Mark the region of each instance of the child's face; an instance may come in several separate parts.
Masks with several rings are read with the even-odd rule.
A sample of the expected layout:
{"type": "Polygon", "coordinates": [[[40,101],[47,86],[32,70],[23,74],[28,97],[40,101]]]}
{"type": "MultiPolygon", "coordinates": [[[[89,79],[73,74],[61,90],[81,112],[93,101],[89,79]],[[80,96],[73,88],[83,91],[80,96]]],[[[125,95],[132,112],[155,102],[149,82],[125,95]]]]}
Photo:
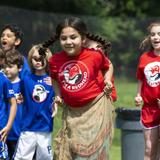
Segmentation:
{"type": "Polygon", "coordinates": [[[46,64],[46,60],[40,56],[38,51],[36,50],[35,50],[32,56],[31,61],[32,64],[34,69],[36,70],[34,71],[43,71],[44,70],[45,71],[46,64]]]}
{"type": "Polygon", "coordinates": [[[17,78],[18,78],[20,70],[16,64],[9,64],[11,65],[6,65],[4,69],[4,71],[7,77],[12,81],[13,81],[17,78]]]}
{"type": "Polygon", "coordinates": [[[7,29],[3,30],[3,31],[1,35],[1,42],[2,50],[5,52],[10,50],[15,49],[16,46],[20,44],[20,39],[17,39],[14,32],[13,33],[10,29],[7,29]]]}
{"type": "Polygon", "coordinates": [[[151,43],[154,49],[154,50],[159,51],[160,51],[160,27],[158,24],[157,26],[153,26],[150,31],[150,37],[151,43]]]}
{"type": "Polygon", "coordinates": [[[82,37],[78,32],[78,31],[71,27],[67,27],[63,29],[60,35],[60,43],[62,48],[67,54],[67,55],[71,56],[75,56],[79,54],[81,50],[83,41],[82,37]]]}

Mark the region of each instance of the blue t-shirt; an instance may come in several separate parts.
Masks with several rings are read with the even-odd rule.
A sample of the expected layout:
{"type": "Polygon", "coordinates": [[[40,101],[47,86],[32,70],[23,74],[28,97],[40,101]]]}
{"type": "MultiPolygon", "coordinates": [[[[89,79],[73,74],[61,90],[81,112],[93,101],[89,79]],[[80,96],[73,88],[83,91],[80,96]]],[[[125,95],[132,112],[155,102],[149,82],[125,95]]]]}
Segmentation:
{"type": "Polygon", "coordinates": [[[30,74],[31,72],[30,73],[30,68],[27,61],[26,57],[24,57],[24,61],[22,69],[19,74],[20,79],[21,79],[25,78],[23,77],[30,74]]]}
{"type": "Polygon", "coordinates": [[[51,132],[53,129],[53,118],[51,117],[52,113],[52,105],[54,94],[55,96],[53,89],[51,85],[45,84],[47,83],[43,80],[48,77],[50,77],[46,74],[41,76],[38,76],[34,74],[30,74],[30,75],[24,77],[24,78],[22,81],[22,91],[24,99],[24,105],[22,113],[22,121],[21,128],[22,126],[22,131],[30,131],[47,132],[51,132]]]}
{"type": "Polygon", "coordinates": [[[11,82],[9,80],[4,74],[3,72],[0,72],[0,130],[6,126],[8,118],[8,113],[9,103],[9,99],[13,97],[14,97],[14,93],[11,82]]]}
{"type": "Polygon", "coordinates": [[[18,139],[20,135],[21,130],[20,129],[20,125],[22,117],[22,112],[23,106],[22,97],[21,88],[20,90],[21,81],[19,81],[15,83],[12,83],[13,88],[14,92],[14,94],[17,100],[19,99],[19,102],[22,101],[20,102],[22,103],[17,103],[17,110],[15,118],[11,129],[8,135],[7,139],[10,140],[18,140],[18,139]]]}

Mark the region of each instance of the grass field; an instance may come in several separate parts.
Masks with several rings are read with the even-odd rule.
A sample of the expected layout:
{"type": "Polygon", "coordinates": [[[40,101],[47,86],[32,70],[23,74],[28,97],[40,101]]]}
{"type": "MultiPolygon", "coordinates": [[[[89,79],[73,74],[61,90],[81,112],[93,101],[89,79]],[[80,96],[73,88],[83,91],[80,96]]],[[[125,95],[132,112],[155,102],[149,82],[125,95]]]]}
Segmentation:
{"type": "MultiPolygon", "coordinates": [[[[124,107],[128,108],[131,107],[135,107],[134,103],[134,99],[136,92],[136,83],[134,82],[130,82],[126,80],[122,79],[124,80],[118,80],[115,82],[118,96],[118,98],[117,102],[114,103],[115,107],[116,108],[120,107],[124,107]]],[[[110,160],[121,160],[121,152],[120,135],[120,130],[115,128],[115,133],[114,137],[113,142],[110,153],[110,160]]],[[[56,116],[54,123],[54,130],[53,137],[55,136],[57,132],[61,125],[61,110],[60,108],[58,115],[59,116],[56,116]]]]}

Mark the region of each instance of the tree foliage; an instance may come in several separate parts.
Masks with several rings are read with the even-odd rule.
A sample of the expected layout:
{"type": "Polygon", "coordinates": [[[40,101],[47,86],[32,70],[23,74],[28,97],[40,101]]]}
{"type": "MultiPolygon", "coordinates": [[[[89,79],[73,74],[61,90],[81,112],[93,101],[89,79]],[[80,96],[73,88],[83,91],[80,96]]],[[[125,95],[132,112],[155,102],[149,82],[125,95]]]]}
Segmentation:
{"type": "MultiPolygon", "coordinates": [[[[144,1],[136,0],[29,0],[25,1],[21,0],[6,0],[4,1],[0,1],[0,5],[15,6],[20,8],[24,8],[33,10],[37,10],[49,12],[54,12],[52,13],[57,14],[54,23],[53,20],[49,23],[51,28],[58,22],[60,18],[58,13],[65,14],[77,15],[80,17],[85,17],[85,21],[87,22],[87,26],[89,26],[89,31],[101,35],[111,41],[112,45],[112,50],[109,56],[115,67],[117,72],[119,67],[122,70],[118,73],[124,73],[122,69],[126,70],[130,68],[136,69],[136,66],[138,62],[138,58],[141,53],[138,48],[140,42],[143,38],[146,32],[146,28],[151,20],[156,19],[152,17],[159,17],[160,12],[158,4],[158,0],[142,0],[144,1]],[[94,18],[91,21],[90,17],[94,18]]],[[[45,16],[39,16],[40,18],[39,22],[35,22],[37,29],[44,25],[44,24],[48,26],[48,23],[43,23],[47,21],[45,16]]],[[[33,38],[33,33],[32,38],[33,38]]]]}
{"type": "Polygon", "coordinates": [[[158,7],[159,1],[157,0],[142,0],[144,1],[136,0],[29,0],[25,1],[21,0],[4,0],[6,1],[1,1],[0,4],[3,5],[14,6],[24,8],[36,10],[41,10],[49,12],[67,13],[74,14],[92,15],[103,16],[103,17],[108,16],[125,16],[134,17],[145,18],[149,16],[150,17],[155,17],[160,15],[159,5],[158,7]]]}

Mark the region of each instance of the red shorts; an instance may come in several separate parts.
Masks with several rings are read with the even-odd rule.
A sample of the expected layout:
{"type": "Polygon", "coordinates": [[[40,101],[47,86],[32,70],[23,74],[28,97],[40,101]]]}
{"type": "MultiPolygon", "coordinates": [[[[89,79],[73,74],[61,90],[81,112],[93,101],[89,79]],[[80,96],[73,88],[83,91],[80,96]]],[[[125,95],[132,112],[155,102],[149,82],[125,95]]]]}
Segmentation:
{"type": "Polygon", "coordinates": [[[156,107],[158,106],[154,107],[153,106],[149,107],[148,106],[146,107],[142,107],[141,116],[141,121],[145,128],[151,128],[158,127],[160,124],[160,108],[156,107]]]}

